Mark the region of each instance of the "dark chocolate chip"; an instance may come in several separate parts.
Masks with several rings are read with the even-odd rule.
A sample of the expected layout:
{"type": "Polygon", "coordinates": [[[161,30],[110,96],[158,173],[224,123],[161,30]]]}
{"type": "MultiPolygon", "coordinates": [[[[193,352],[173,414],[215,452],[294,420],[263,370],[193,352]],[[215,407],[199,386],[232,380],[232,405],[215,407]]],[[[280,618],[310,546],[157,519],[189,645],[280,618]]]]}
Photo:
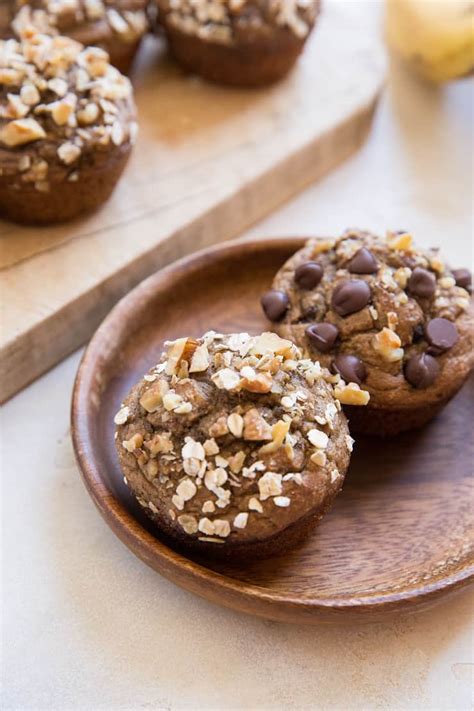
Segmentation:
{"type": "Polygon", "coordinates": [[[359,385],[367,378],[367,371],[365,365],[357,356],[344,354],[338,354],[331,363],[331,371],[334,373],[339,373],[346,382],[353,382],[359,385]]]}
{"type": "Polygon", "coordinates": [[[431,385],[436,379],[439,373],[439,366],[434,357],[426,353],[421,353],[411,357],[406,364],[404,373],[406,379],[413,387],[422,389],[431,385]]]}
{"type": "Polygon", "coordinates": [[[300,265],[296,270],[294,278],[299,287],[308,290],[315,288],[321,281],[323,274],[323,267],[319,263],[312,261],[300,265]]]}
{"type": "Polygon", "coordinates": [[[308,327],[305,333],[311,345],[319,351],[323,353],[329,352],[337,339],[339,332],[338,328],[333,324],[326,322],[321,322],[323,323],[314,324],[308,327]]]}
{"type": "Polygon", "coordinates": [[[416,343],[423,339],[425,334],[423,324],[419,323],[414,328],[412,337],[413,343],[416,343]]]}
{"type": "Polygon", "coordinates": [[[367,305],[371,297],[371,292],[370,288],[366,282],[361,280],[348,280],[337,285],[333,292],[331,301],[333,309],[341,316],[345,316],[361,310],[367,305]]]}
{"type": "Polygon", "coordinates": [[[461,269],[453,270],[452,273],[458,287],[462,287],[471,293],[472,287],[472,274],[468,269],[462,268],[461,269]]]}
{"type": "Polygon", "coordinates": [[[378,264],[372,253],[367,248],[361,248],[352,258],[347,265],[349,272],[357,274],[372,274],[378,271],[378,264]]]}
{"type": "Polygon", "coordinates": [[[270,290],[261,297],[261,304],[264,311],[269,320],[276,322],[281,320],[284,316],[289,306],[289,298],[285,292],[278,290],[270,290]]]}
{"type": "Polygon", "coordinates": [[[423,268],[416,266],[409,278],[407,286],[409,292],[414,295],[424,298],[429,298],[434,295],[436,288],[436,280],[434,274],[423,268]]]}
{"type": "Polygon", "coordinates": [[[447,319],[438,317],[430,320],[425,327],[425,336],[430,346],[428,352],[433,355],[438,355],[452,348],[457,342],[459,338],[456,326],[452,322],[447,319]]]}

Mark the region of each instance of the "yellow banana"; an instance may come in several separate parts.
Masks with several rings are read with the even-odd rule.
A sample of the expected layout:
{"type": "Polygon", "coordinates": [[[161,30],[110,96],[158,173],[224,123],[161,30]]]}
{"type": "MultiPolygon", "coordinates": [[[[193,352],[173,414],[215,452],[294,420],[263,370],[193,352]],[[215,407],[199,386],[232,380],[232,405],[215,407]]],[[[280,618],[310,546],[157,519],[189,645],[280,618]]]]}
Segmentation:
{"type": "Polygon", "coordinates": [[[411,65],[415,71],[427,80],[439,83],[466,76],[474,72],[474,2],[470,0],[386,0],[386,33],[390,47],[411,65]]]}

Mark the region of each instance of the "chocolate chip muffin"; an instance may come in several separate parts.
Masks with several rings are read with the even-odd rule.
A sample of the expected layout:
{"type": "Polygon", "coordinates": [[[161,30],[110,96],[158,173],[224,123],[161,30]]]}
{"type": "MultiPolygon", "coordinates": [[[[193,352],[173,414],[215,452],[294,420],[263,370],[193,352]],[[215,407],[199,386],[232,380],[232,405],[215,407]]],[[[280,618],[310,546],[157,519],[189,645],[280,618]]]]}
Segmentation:
{"type": "Polygon", "coordinates": [[[350,230],[337,239],[312,239],[285,264],[276,275],[271,290],[262,296],[262,306],[268,318],[278,325],[279,334],[292,340],[344,380],[356,382],[371,395],[368,408],[353,408],[352,396],[343,400],[351,431],[379,435],[388,435],[421,426],[432,418],[458,391],[474,366],[472,343],[474,313],[470,297],[470,273],[464,269],[450,271],[436,250],[423,251],[415,247],[412,236],[405,232],[388,233],[385,240],[367,232],[350,230]]]}
{"type": "Polygon", "coordinates": [[[0,36],[7,37],[14,35],[21,37],[33,27],[38,31],[45,34],[58,34],[70,37],[86,46],[96,46],[102,48],[109,54],[110,62],[125,74],[129,71],[141,41],[148,29],[148,24],[146,10],[147,0],[8,0],[0,14],[0,36]]]}
{"type": "Polygon", "coordinates": [[[110,65],[106,53],[98,48],[86,48],[69,38],[32,33],[20,41],[0,40],[0,214],[15,221],[34,224],[50,224],[66,220],[98,207],[110,196],[128,160],[137,130],[131,84],[118,70],[110,65]]]}
{"type": "Polygon", "coordinates": [[[241,86],[260,86],[280,80],[291,69],[302,50],[306,40],[314,25],[319,9],[319,0],[199,0],[157,0],[160,21],[165,29],[172,53],[184,68],[205,78],[223,84],[241,86]]]}
{"type": "Polygon", "coordinates": [[[309,359],[304,359],[295,345],[271,332],[253,338],[246,333],[225,335],[209,332],[199,339],[181,338],[168,344],[160,362],[133,388],[115,417],[117,450],[125,481],[160,531],[181,546],[213,556],[264,556],[279,553],[298,542],[324,514],[341,488],[348,465],[353,443],[333,387],[334,376],[309,359]]]}

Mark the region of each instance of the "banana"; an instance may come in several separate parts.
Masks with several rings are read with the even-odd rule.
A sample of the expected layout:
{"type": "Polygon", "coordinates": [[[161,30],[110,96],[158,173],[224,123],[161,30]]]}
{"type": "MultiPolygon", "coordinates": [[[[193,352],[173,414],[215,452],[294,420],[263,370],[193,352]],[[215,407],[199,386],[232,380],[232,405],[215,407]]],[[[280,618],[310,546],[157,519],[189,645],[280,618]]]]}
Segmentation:
{"type": "Polygon", "coordinates": [[[470,0],[386,0],[386,35],[390,47],[405,60],[420,75],[425,79],[437,83],[441,83],[472,74],[474,70],[474,2],[470,0]]]}

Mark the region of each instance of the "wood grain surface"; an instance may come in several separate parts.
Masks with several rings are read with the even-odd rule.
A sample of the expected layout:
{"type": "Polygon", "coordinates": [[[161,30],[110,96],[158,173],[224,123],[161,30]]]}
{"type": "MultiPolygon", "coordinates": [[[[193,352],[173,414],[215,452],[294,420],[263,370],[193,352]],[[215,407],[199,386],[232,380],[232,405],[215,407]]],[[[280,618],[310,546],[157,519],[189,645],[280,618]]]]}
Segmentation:
{"type": "Polygon", "coordinates": [[[114,303],[135,284],[164,264],[207,245],[231,238],[342,161],[360,146],[367,134],[384,75],[384,58],[373,25],[372,10],[368,4],[327,1],[320,22],[294,72],[282,83],[261,91],[223,89],[185,76],[164,56],[163,48],[153,37],[146,43],[134,75],[141,133],[132,159],[113,198],[99,212],[69,224],[43,229],[22,227],[0,221],[0,288],[2,295],[0,358],[0,402],[7,398],[83,343],[91,334],[114,303]]]}
{"type": "Polygon", "coordinates": [[[115,452],[113,417],[129,388],[157,361],[164,340],[185,335],[197,336],[209,329],[231,332],[245,329],[255,334],[269,327],[259,308],[259,295],[269,285],[276,270],[304,241],[298,238],[236,242],[211,249],[178,262],[146,280],[119,303],[98,330],[87,349],[77,375],[72,406],[72,426],[75,451],[86,487],[107,523],[137,556],[174,582],[210,600],[252,614],[292,622],[368,621],[426,607],[442,596],[459,590],[474,580],[474,534],[472,518],[472,466],[474,447],[471,435],[474,386],[473,378],[439,416],[426,428],[391,439],[358,438],[344,487],[333,509],[305,543],[286,555],[246,565],[208,562],[179,554],[161,541],[123,483],[115,452]]]}

